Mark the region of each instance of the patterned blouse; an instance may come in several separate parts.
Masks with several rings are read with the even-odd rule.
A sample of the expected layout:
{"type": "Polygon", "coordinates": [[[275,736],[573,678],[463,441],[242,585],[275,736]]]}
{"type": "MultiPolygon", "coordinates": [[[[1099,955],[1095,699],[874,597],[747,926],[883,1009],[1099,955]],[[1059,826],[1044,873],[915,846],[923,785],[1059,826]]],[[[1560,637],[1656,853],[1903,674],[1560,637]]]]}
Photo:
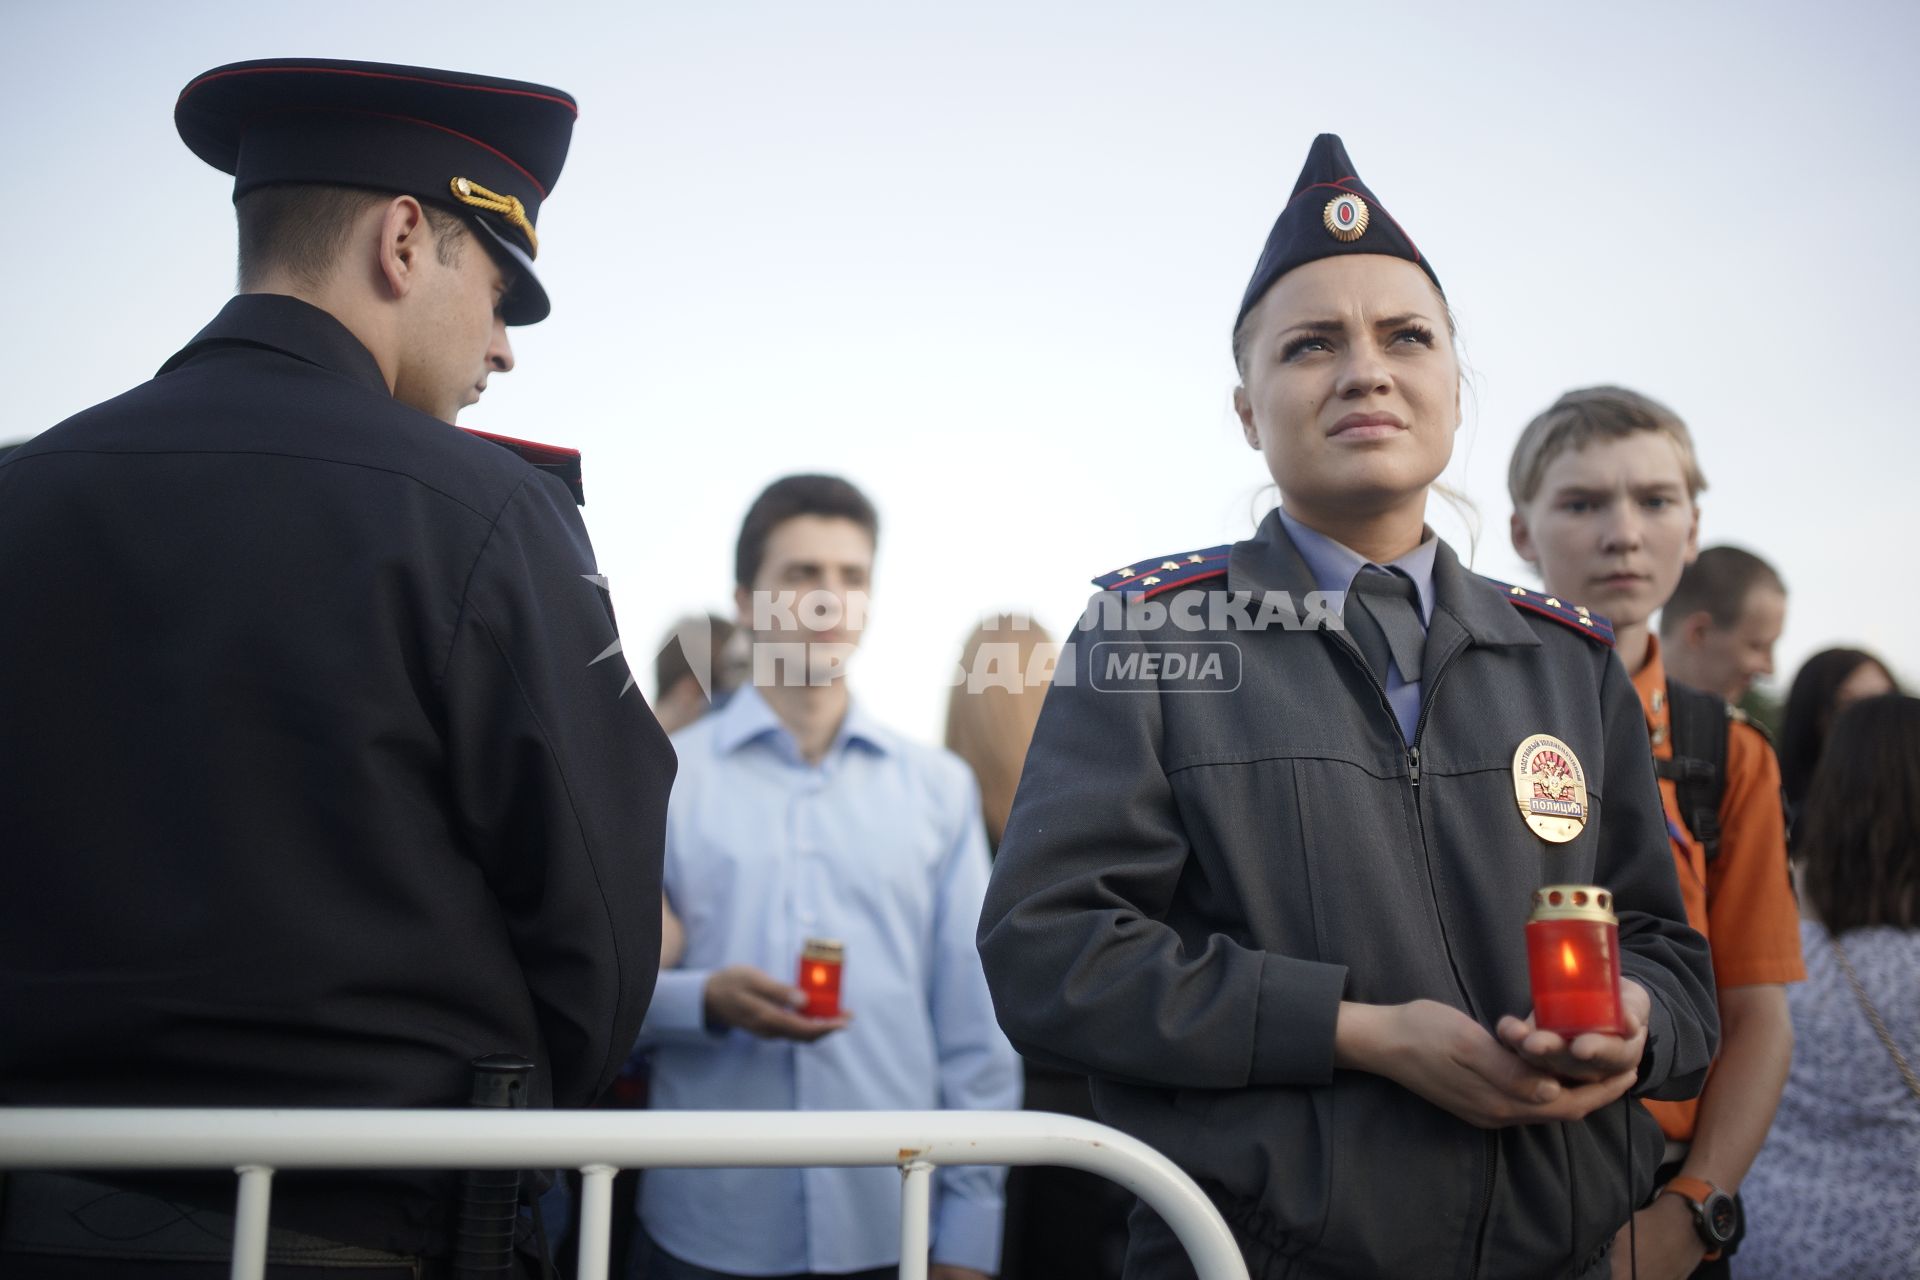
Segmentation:
{"type": "MultiPolygon", "coordinates": [[[[1824,1277],[1920,1279],[1920,1100],[1910,1091],[1847,981],[1826,931],[1818,923],[1802,921],[1801,931],[1808,978],[1787,990],[1796,1038],[1791,1073],[1770,1134],[1741,1189],[1749,1230],[1732,1265],[1739,1280],[1817,1280],[1824,1277]]],[[[1877,927],[1848,931],[1841,939],[1862,985],[1909,1064],[1920,1071],[1920,930],[1877,927]]]]}

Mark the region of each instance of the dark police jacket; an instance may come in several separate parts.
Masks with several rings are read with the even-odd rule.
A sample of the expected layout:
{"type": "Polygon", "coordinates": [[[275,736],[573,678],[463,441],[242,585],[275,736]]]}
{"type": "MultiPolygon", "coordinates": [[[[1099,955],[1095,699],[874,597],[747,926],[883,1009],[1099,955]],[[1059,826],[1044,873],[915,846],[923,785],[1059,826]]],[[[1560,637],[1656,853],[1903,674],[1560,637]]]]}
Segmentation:
{"type": "MultiPolygon", "coordinates": [[[[673,752],[618,660],[594,662],[617,638],[581,519],[564,485],[513,455],[392,400],[371,354],[329,314],[286,296],[239,296],[150,382],[46,431],[0,465],[0,1105],[460,1107],[467,1102],[470,1058],[505,1051],[537,1061],[532,1102],[580,1108],[602,1093],[627,1055],[649,1001],[659,956],[660,870],[673,752]]],[[[344,1179],[276,1178],[274,1223],[374,1247],[435,1251],[443,1246],[446,1178],[344,1179]]]]}
{"type": "MultiPolygon", "coordinates": [[[[1668,1098],[1698,1092],[1719,1033],[1706,943],[1684,920],[1639,702],[1611,649],[1556,622],[1517,610],[1440,546],[1422,676],[1423,718],[1410,751],[1380,689],[1344,631],[1243,628],[1207,607],[1233,593],[1288,601],[1305,621],[1314,581],[1274,514],[1253,540],[1233,546],[1224,579],[1162,596],[1168,617],[1105,618],[1077,635],[1045,704],[983,909],[979,941],[1000,1022],[1024,1054],[1092,1073],[1098,1116],[1167,1153],[1216,1197],[1257,1277],[1545,1277],[1585,1272],[1650,1188],[1663,1140],[1644,1108],[1631,1106],[1633,1189],[1628,1191],[1627,1105],[1614,1104],[1582,1122],[1479,1131],[1384,1077],[1333,1067],[1338,1002],[1442,1001],[1488,1026],[1531,1009],[1524,937],[1532,889],[1544,883],[1601,883],[1617,895],[1623,970],[1652,993],[1651,1034],[1638,1091],[1668,1098]],[[1520,816],[1512,771],[1516,747],[1538,732],[1559,737],[1584,765],[1591,817],[1571,843],[1546,844],[1520,816]],[[1193,674],[1208,646],[1221,646],[1216,673],[1193,674]]],[[[1128,1277],[1191,1275],[1163,1226],[1136,1215],[1128,1277]]]]}

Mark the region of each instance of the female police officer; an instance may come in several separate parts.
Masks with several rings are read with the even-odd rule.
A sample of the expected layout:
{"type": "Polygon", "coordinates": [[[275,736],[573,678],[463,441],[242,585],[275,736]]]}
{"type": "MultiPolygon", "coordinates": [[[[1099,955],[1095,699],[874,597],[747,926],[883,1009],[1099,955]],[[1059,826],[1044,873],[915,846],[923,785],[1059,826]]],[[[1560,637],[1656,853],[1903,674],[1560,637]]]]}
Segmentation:
{"type": "MultiPolygon", "coordinates": [[[[1621,1095],[1690,1096],[1701,1084],[1717,1032],[1705,943],[1684,924],[1638,702],[1598,617],[1470,574],[1423,524],[1428,492],[1448,461],[1459,420],[1459,373],[1448,311],[1432,268],[1357,176],[1338,138],[1321,136],[1263,251],[1235,325],[1236,407],[1249,444],[1263,453],[1284,501],[1248,542],[1132,563],[1106,575],[1046,704],[985,905],[979,941],[1002,1025],[1029,1057],[1092,1073],[1099,1116],[1168,1153],[1216,1198],[1257,1277],[1582,1276],[1604,1272],[1609,1239],[1647,1192],[1662,1149],[1656,1125],[1621,1095]],[[1615,893],[1630,1035],[1585,1034],[1569,1045],[1532,1024],[1523,931],[1534,886],[1597,882],[1615,893]],[[1529,770],[1545,737],[1561,772],[1552,813],[1529,809],[1529,770]]],[[[1168,1230],[1143,1210],[1134,1217],[1126,1275],[1157,1278],[1185,1271],[1168,1230]]]]}

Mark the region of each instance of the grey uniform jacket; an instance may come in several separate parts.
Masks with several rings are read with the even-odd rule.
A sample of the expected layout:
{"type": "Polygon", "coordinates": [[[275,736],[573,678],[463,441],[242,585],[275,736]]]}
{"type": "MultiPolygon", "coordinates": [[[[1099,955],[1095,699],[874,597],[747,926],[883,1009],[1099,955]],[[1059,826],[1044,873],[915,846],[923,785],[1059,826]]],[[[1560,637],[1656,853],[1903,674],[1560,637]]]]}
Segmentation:
{"type": "MultiPolygon", "coordinates": [[[[1392,1004],[1428,998],[1463,1010],[1485,1026],[1531,1009],[1524,939],[1532,889],[1544,883],[1601,883],[1616,894],[1623,971],[1653,995],[1649,1046],[1635,1093],[1671,1099],[1697,1094],[1719,1035],[1707,944],[1685,923],[1639,700],[1608,645],[1509,604],[1502,589],[1464,569],[1444,543],[1437,550],[1418,730],[1410,748],[1351,638],[1334,628],[1244,630],[1210,608],[1284,591],[1299,608],[1315,585],[1275,514],[1231,552],[1225,577],[1159,597],[1170,616],[1146,632],[1107,615],[1077,634],[1045,704],[987,896],[978,940],[1001,1023],[1017,1047],[1036,1060],[1090,1072],[1099,1117],[1164,1151],[1210,1191],[1236,1231],[1255,1277],[1549,1277],[1598,1269],[1609,1238],[1650,1191],[1662,1136],[1642,1107],[1618,1103],[1580,1122],[1480,1131],[1383,1077],[1333,1067],[1334,1024],[1340,1000],[1392,1004]],[[1545,843],[1519,815],[1512,770],[1515,748],[1536,732],[1561,738],[1583,765],[1592,808],[1582,832],[1569,843],[1545,843]],[[1220,655],[1220,678],[1146,681],[1127,654],[1220,655]],[[1174,618],[1227,623],[1197,634],[1174,618]]],[[[1136,1212],[1127,1277],[1191,1274],[1158,1219],[1136,1212]]]]}

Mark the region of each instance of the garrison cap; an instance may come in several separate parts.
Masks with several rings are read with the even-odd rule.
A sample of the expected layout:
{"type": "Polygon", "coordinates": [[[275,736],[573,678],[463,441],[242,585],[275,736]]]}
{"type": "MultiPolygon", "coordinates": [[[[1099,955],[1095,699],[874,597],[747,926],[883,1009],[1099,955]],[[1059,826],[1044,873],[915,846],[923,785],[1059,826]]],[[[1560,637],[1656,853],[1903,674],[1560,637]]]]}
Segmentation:
{"type": "Polygon", "coordinates": [[[435,69],[324,59],[270,59],[224,65],[198,76],[183,89],[175,108],[176,127],[191,151],[216,168],[235,176],[234,199],[269,183],[293,182],[347,185],[413,195],[463,214],[486,238],[515,276],[502,313],[508,324],[530,324],[546,317],[551,305],[531,266],[539,244],[534,228],[540,206],[559,179],[578,109],[572,96],[547,86],[435,69]]]}
{"type": "Polygon", "coordinates": [[[1380,254],[1408,260],[1421,268],[1439,289],[1441,285],[1430,263],[1359,177],[1338,135],[1323,133],[1314,140],[1291,197],[1274,224],[1244,296],[1234,326],[1236,332],[1246,315],[1284,274],[1311,261],[1342,254],[1380,254]]]}

